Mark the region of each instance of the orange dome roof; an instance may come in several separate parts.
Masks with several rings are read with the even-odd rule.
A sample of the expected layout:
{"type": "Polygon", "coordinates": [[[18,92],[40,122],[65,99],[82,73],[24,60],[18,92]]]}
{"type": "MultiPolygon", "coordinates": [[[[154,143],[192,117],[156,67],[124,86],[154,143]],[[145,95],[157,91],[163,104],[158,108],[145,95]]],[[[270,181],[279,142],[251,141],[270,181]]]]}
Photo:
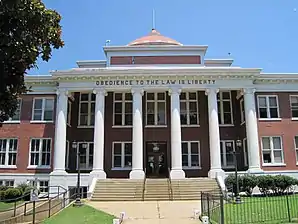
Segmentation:
{"type": "Polygon", "coordinates": [[[128,44],[128,46],[132,46],[149,45],[179,45],[181,46],[182,44],[170,38],[164,36],[154,29],[152,29],[152,31],[147,35],[137,39],[128,44]]]}

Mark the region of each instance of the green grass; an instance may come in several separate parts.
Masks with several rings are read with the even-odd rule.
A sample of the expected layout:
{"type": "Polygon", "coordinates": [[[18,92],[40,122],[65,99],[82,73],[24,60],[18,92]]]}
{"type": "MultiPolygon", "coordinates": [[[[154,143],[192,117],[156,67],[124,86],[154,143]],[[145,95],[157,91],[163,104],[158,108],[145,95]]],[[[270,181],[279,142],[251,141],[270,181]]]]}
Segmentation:
{"type": "MultiPolygon", "coordinates": [[[[6,210],[10,208],[13,208],[14,206],[14,202],[7,203],[5,202],[0,202],[0,211],[2,211],[6,210]]],[[[22,201],[18,201],[17,204],[18,205],[24,202],[22,201]]]]}
{"type": "Polygon", "coordinates": [[[86,205],[81,206],[83,207],[76,207],[70,206],[62,211],[56,215],[44,221],[43,224],[59,224],[57,223],[66,224],[99,224],[97,223],[104,224],[111,224],[113,219],[115,218],[115,217],[86,205]]]}

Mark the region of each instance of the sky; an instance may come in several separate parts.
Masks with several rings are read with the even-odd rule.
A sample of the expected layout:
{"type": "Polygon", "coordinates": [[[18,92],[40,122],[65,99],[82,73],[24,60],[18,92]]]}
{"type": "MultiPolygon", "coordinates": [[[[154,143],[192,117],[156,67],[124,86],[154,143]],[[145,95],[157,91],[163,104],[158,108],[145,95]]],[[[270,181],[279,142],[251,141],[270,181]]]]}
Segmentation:
{"type": "Polygon", "coordinates": [[[111,40],[110,45],[125,45],[134,40],[149,33],[152,28],[152,11],[155,10],[155,27],[162,35],[170,37],[186,45],[209,45],[205,58],[234,58],[234,66],[249,68],[262,68],[264,72],[285,73],[293,72],[298,73],[298,0],[292,0],[158,0],[43,0],[46,6],[59,12],[62,17],[61,23],[63,31],[62,37],[65,42],[65,47],[53,51],[51,60],[47,62],[38,61],[38,69],[30,70],[28,74],[46,75],[52,70],[64,70],[76,67],[76,61],[85,60],[104,60],[105,56],[102,48],[107,40],[111,40]]]}

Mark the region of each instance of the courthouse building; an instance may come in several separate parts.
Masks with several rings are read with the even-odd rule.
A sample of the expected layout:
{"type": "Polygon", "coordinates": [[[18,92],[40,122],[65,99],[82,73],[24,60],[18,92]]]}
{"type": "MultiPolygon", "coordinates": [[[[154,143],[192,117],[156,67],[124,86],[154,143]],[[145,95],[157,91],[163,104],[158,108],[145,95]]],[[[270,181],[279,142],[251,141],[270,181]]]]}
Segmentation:
{"type": "Polygon", "coordinates": [[[178,179],[193,177],[214,177],[234,171],[235,163],[233,154],[236,150],[238,166],[242,172],[257,173],[280,173],[298,177],[298,74],[272,73],[263,73],[262,69],[234,67],[232,59],[209,59],[205,57],[208,47],[199,45],[184,45],[153,30],[149,34],[133,41],[125,46],[104,46],[105,60],[77,61],[77,68],[51,71],[49,75],[25,77],[26,84],[33,90],[19,98],[19,107],[14,117],[3,123],[0,129],[0,184],[11,186],[37,179],[40,187],[44,188],[49,185],[75,186],[78,166],[82,172],[82,185],[88,187],[93,178],[131,178],[135,179],[167,177],[178,179]],[[240,140],[242,144],[236,147],[240,140]]]}

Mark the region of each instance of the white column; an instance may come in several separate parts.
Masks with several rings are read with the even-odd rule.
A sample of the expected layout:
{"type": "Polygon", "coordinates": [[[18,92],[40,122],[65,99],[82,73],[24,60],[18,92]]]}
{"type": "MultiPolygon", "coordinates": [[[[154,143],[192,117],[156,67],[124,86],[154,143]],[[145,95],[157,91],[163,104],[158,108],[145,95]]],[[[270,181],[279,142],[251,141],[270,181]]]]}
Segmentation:
{"type": "Polygon", "coordinates": [[[92,93],[96,94],[95,111],[94,135],[94,146],[93,165],[93,169],[91,173],[90,174],[93,178],[95,177],[99,179],[106,179],[106,174],[104,170],[104,131],[105,133],[104,126],[104,119],[105,105],[105,101],[106,91],[103,89],[94,89],[92,93]]]}
{"type": "Polygon", "coordinates": [[[143,162],[143,132],[142,111],[142,101],[143,91],[144,90],[140,89],[135,88],[137,89],[132,89],[133,101],[133,124],[132,145],[132,170],[130,173],[130,179],[144,179],[143,162]]]}
{"type": "Polygon", "coordinates": [[[55,131],[54,152],[54,161],[53,172],[54,174],[63,175],[68,174],[65,170],[65,166],[66,146],[66,136],[67,126],[66,122],[67,118],[68,94],[68,91],[64,89],[58,89],[56,93],[57,93],[57,101],[56,112],[55,131]]]}
{"type": "Polygon", "coordinates": [[[181,135],[181,131],[180,110],[180,95],[179,97],[181,90],[179,89],[171,89],[169,90],[169,94],[171,97],[171,166],[172,164],[170,175],[171,179],[181,179],[185,178],[185,174],[182,168],[182,156],[181,135]]]}
{"type": "Polygon", "coordinates": [[[209,127],[209,135],[210,157],[210,163],[211,161],[210,169],[208,175],[208,176],[212,178],[216,178],[218,176],[223,176],[224,172],[221,167],[221,161],[220,140],[219,125],[218,116],[217,99],[217,95],[218,89],[209,88],[211,89],[207,89],[205,93],[208,97],[208,105],[209,127]]]}
{"type": "Polygon", "coordinates": [[[255,90],[253,89],[244,89],[243,92],[244,98],[244,102],[246,130],[248,151],[248,157],[249,167],[248,172],[253,173],[255,173],[262,172],[260,164],[259,140],[258,133],[258,129],[256,113],[255,97],[254,94],[255,90]]]}

